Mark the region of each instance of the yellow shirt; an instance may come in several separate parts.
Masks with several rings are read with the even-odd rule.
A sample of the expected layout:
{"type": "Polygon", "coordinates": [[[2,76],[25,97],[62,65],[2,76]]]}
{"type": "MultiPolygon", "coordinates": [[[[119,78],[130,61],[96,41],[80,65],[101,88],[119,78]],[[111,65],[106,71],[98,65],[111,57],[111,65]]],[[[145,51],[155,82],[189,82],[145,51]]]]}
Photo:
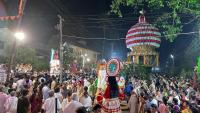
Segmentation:
{"type": "Polygon", "coordinates": [[[188,109],[184,109],[183,111],[182,109],[182,113],[190,113],[188,109]]]}

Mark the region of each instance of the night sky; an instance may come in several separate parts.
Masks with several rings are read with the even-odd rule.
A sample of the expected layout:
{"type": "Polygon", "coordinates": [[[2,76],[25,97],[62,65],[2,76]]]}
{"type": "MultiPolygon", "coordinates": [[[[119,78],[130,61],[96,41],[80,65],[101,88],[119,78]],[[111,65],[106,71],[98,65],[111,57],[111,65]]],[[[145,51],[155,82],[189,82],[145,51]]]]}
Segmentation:
{"type": "MultiPolygon", "coordinates": [[[[118,16],[113,14],[109,15],[111,0],[26,0],[28,1],[26,5],[25,13],[21,27],[23,28],[28,35],[29,42],[37,44],[42,45],[48,42],[54,35],[58,34],[58,31],[54,27],[58,22],[57,14],[62,15],[65,20],[64,25],[64,29],[63,34],[70,36],[82,37],[89,38],[101,38],[105,37],[111,39],[121,38],[125,38],[127,32],[131,26],[136,24],[138,20],[139,12],[133,9],[125,9],[123,18],[119,18],[118,16]]],[[[85,40],[69,37],[64,37],[64,40],[99,52],[102,52],[103,44],[105,48],[104,57],[109,60],[111,53],[111,45],[114,45],[114,54],[124,60],[126,57],[127,50],[125,44],[125,40],[112,41],[92,40],[85,40]],[[85,41],[86,45],[83,44],[85,41]]],[[[163,38],[162,39],[161,47],[159,49],[160,52],[161,66],[165,65],[167,60],[170,60],[169,56],[171,53],[175,55],[175,59],[178,65],[178,60],[182,57],[184,52],[183,49],[187,47],[192,40],[191,36],[180,35],[173,43],[171,43],[163,38]]],[[[148,23],[154,23],[156,18],[163,12],[151,12],[147,10],[146,16],[148,23]]],[[[184,26],[184,32],[189,32],[193,30],[193,23],[184,26]]],[[[8,11],[13,13],[14,10],[10,11],[10,7],[11,3],[7,4],[7,9],[8,11]]],[[[183,20],[183,21],[187,21],[188,17],[183,20]]]]}

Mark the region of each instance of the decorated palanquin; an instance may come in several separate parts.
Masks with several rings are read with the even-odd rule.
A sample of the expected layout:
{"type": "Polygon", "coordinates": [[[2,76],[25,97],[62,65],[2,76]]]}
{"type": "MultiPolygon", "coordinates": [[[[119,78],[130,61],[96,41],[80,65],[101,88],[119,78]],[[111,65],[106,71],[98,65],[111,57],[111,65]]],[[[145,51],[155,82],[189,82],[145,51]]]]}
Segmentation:
{"type": "Polygon", "coordinates": [[[147,22],[143,11],[141,11],[141,14],[139,18],[139,22],[135,25],[131,27],[126,36],[126,46],[132,51],[128,53],[128,61],[133,63],[134,64],[138,64],[152,67],[153,66],[158,66],[159,64],[159,54],[160,53],[156,52],[156,48],[158,48],[160,47],[161,39],[160,37],[161,35],[158,29],[156,28],[152,25],[147,22]]]}

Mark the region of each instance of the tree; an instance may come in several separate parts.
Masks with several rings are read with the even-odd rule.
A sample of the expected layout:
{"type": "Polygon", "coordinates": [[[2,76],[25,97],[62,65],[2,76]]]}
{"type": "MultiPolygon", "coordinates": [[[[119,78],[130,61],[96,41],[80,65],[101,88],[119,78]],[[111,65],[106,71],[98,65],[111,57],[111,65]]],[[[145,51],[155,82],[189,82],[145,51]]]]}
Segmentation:
{"type": "Polygon", "coordinates": [[[198,38],[194,38],[186,49],[185,53],[183,54],[185,54],[184,57],[185,61],[184,59],[185,63],[183,64],[186,64],[190,67],[194,67],[196,65],[197,61],[197,59],[200,55],[200,41],[199,36],[198,38]]]}
{"type": "Polygon", "coordinates": [[[29,47],[25,47],[19,46],[16,51],[15,59],[15,63],[17,64],[21,63],[26,64],[33,64],[35,60],[36,56],[36,53],[35,49],[29,47]]]}
{"type": "Polygon", "coordinates": [[[163,33],[163,34],[166,38],[168,40],[171,42],[173,42],[175,38],[176,38],[178,33],[182,32],[183,24],[182,20],[186,17],[184,16],[189,16],[191,17],[189,21],[189,23],[199,18],[200,16],[200,0],[113,0],[111,6],[111,12],[112,12],[119,15],[120,16],[122,16],[122,12],[123,6],[133,7],[134,9],[138,11],[146,7],[149,9],[151,9],[152,12],[158,12],[162,11],[163,12],[156,20],[156,26],[161,29],[162,29],[163,33]]]}
{"type": "Polygon", "coordinates": [[[142,79],[144,79],[148,80],[149,78],[149,74],[148,76],[149,70],[148,72],[148,67],[140,65],[130,64],[128,65],[124,65],[122,70],[121,68],[120,74],[121,76],[125,76],[125,77],[127,80],[131,77],[136,76],[142,79]]]}
{"type": "Polygon", "coordinates": [[[70,67],[70,63],[71,65],[74,61],[74,59],[75,61],[77,56],[73,51],[73,49],[69,47],[65,47],[64,50],[64,51],[63,55],[64,53],[63,57],[64,55],[63,59],[64,67],[67,69],[71,68],[70,67]]]}
{"type": "Polygon", "coordinates": [[[16,51],[15,60],[15,64],[31,64],[34,70],[38,71],[47,70],[48,70],[49,66],[48,60],[44,58],[39,58],[36,54],[36,50],[30,47],[27,47],[19,46],[16,51]]]}
{"type": "Polygon", "coordinates": [[[34,62],[33,65],[33,69],[38,71],[42,71],[49,70],[49,61],[46,59],[41,59],[37,57],[34,62]]]}

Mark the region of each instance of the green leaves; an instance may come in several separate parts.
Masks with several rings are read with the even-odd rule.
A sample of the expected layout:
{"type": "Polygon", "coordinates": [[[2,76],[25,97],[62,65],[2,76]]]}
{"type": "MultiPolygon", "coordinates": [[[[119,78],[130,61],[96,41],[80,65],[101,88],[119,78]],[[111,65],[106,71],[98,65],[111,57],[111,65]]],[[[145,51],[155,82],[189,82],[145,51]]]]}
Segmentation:
{"type": "Polygon", "coordinates": [[[197,71],[200,76],[200,57],[198,57],[198,61],[197,64],[198,68],[197,71]]]}
{"type": "Polygon", "coordinates": [[[41,59],[36,56],[36,52],[35,49],[28,47],[23,47],[21,46],[17,48],[15,59],[15,64],[22,64],[20,63],[27,64],[31,64],[33,67],[33,69],[38,71],[47,70],[49,67],[49,63],[48,59],[43,58],[41,59]]]}
{"type": "MultiPolygon", "coordinates": [[[[171,42],[173,42],[180,32],[182,32],[183,23],[181,22],[181,18],[185,18],[181,15],[191,15],[195,17],[195,18],[199,18],[200,16],[200,0],[113,0],[111,6],[111,12],[112,12],[119,15],[119,16],[123,16],[122,15],[120,8],[122,6],[126,6],[131,7],[129,6],[136,8],[136,7],[145,8],[142,6],[147,5],[148,5],[148,9],[149,8],[156,12],[161,10],[164,14],[159,17],[155,23],[157,23],[157,25],[156,25],[159,29],[163,31],[163,36],[168,40],[171,42]]],[[[134,10],[138,10],[138,8],[137,9],[134,10]]]]}
{"type": "Polygon", "coordinates": [[[164,0],[148,0],[148,6],[150,7],[154,7],[155,9],[159,9],[164,7],[164,0]]]}
{"type": "Polygon", "coordinates": [[[140,77],[141,79],[145,79],[145,80],[149,79],[148,72],[148,71],[147,67],[140,65],[131,64],[127,65],[124,65],[123,69],[120,71],[120,75],[123,76],[125,76],[125,78],[130,78],[134,76],[134,75],[140,77]]]}
{"type": "Polygon", "coordinates": [[[182,25],[180,19],[181,18],[176,15],[178,14],[171,13],[173,14],[167,13],[165,13],[159,17],[156,22],[156,26],[161,29],[162,29],[163,32],[162,33],[165,38],[171,42],[173,42],[176,37],[177,37],[180,32],[182,32],[182,25]]]}

